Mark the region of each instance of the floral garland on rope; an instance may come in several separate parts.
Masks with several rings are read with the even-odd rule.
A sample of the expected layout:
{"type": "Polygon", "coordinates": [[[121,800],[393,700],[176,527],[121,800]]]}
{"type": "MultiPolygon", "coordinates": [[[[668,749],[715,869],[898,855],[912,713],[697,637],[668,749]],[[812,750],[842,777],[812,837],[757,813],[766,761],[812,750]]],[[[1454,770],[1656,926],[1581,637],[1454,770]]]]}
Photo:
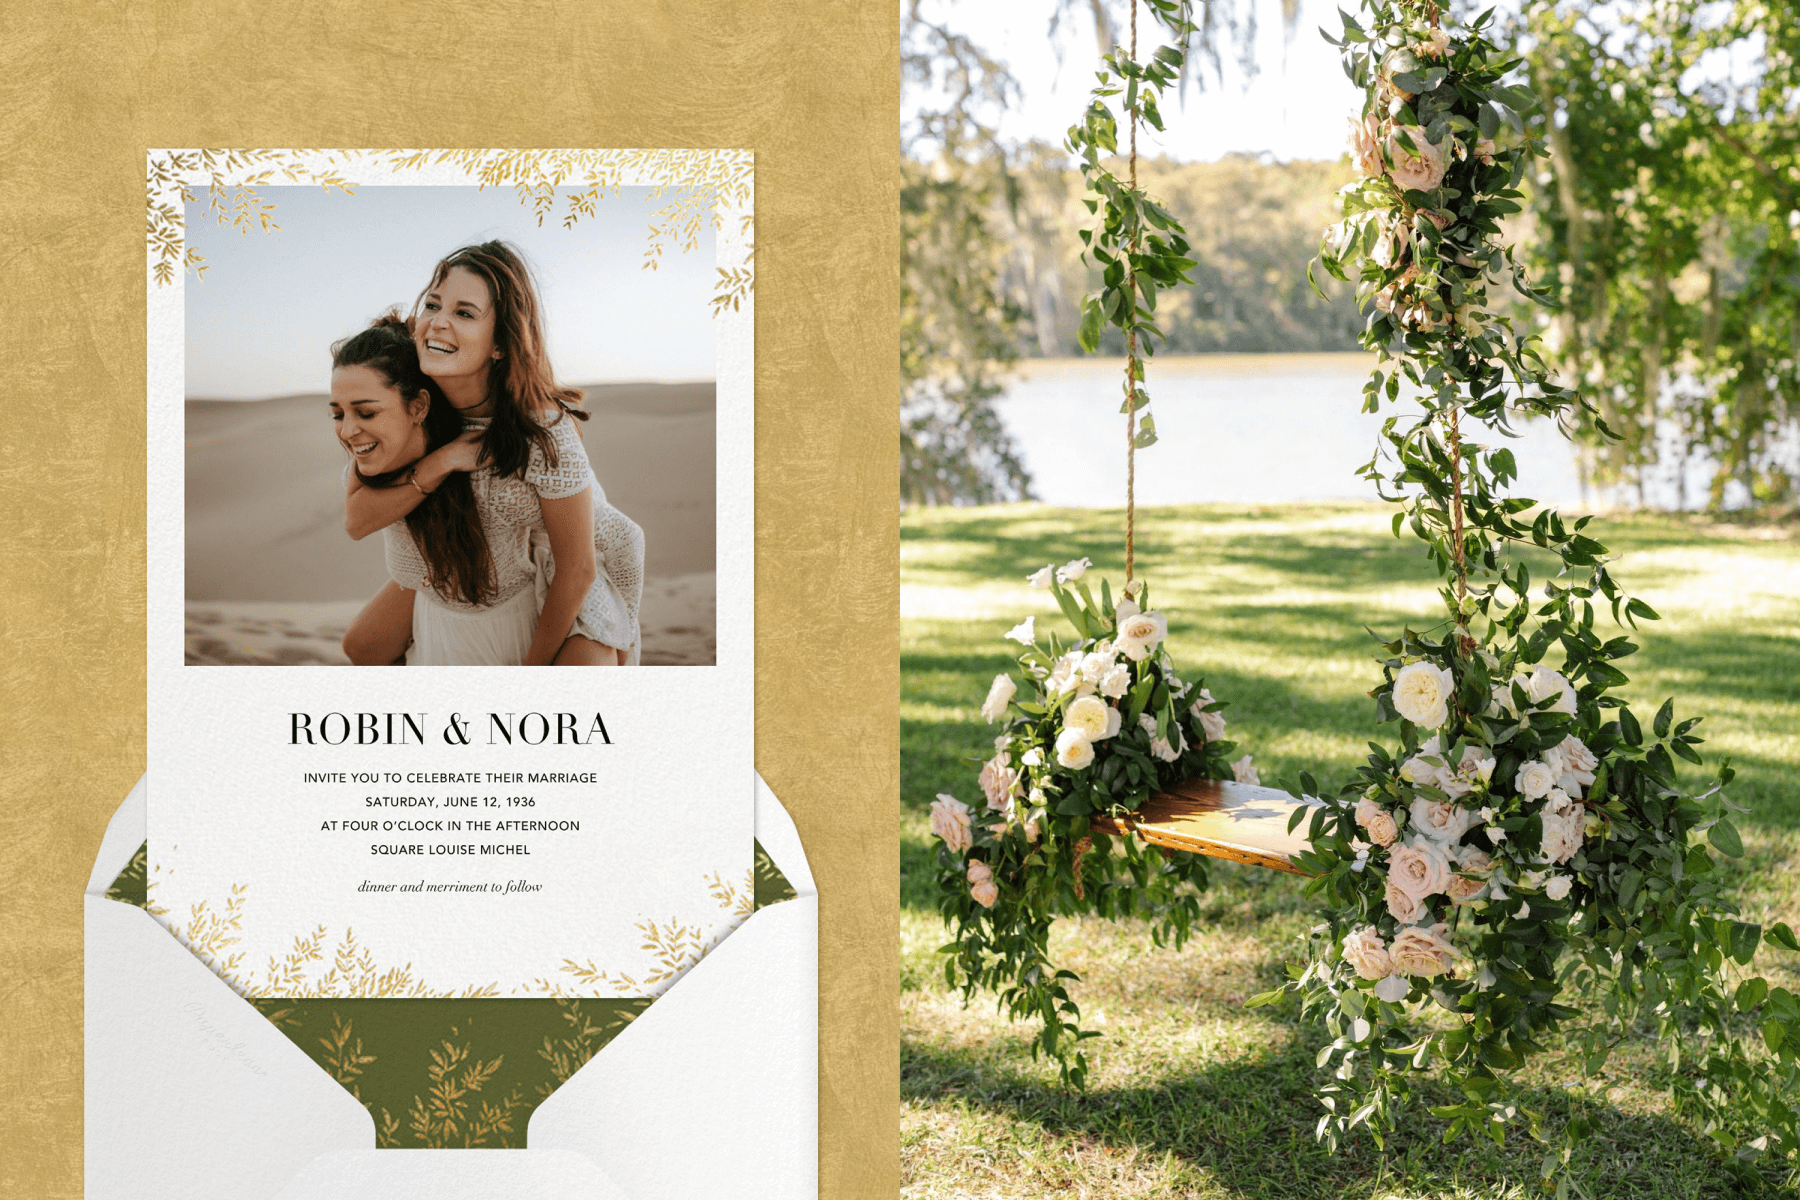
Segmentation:
{"type": "Polygon", "coordinates": [[[1195,27],[1190,0],[1142,0],[1174,40],[1137,62],[1137,2],[1133,0],[1129,48],[1107,54],[1090,105],[1067,139],[1086,178],[1094,228],[1083,230],[1084,256],[1101,269],[1101,288],[1085,300],[1079,342],[1092,353],[1108,323],[1127,338],[1121,413],[1126,416],[1128,471],[1124,593],[1115,604],[1109,582],[1101,581],[1097,600],[1086,579],[1089,559],[1041,568],[1028,581],[1051,592],[1076,635],[1065,643],[1052,632],[1041,646],[1032,616],[1005,634],[1024,648],[1018,660],[1028,697],[1011,674],[997,675],[981,710],[987,722],[1006,721],[979,776],[987,813],[979,817],[953,795],[941,794],[932,807],[940,908],[954,939],[944,947],[946,980],[969,1000],[978,989],[996,992],[1011,1018],[1041,1022],[1032,1050],[1056,1059],[1063,1082],[1083,1088],[1089,1070],[1082,1044],[1099,1034],[1079,1026],[1079,1010],[1066,988],[1077,976],[1049,961],[1048,935],[1055,915],[1088,912],[1106,917],[1147,916],[1156,942],[1182,945],[1199,913],[1197,893],[1208,881],[1203,857],[1163,854],[1135,837],[1116,838],[1090,828],[1093,816],[1134,812],[1154,793],[1186,778],[1258,780],[1248,754],[1229,765],[1222,704],[1198,681],[1182,681],[1166,648],[1167,619],[1149,607],[1148,588],[1134,576],[1134,452],[1155,442],[1142,364],[1162,335],[1153,322],[1156,290],[1188,281],[1193,263],[1181,224],[1136,184],[1136,132],[1140,121],[1162,130],[1158,99],[1179,77],[1195,27]],[[1129,178],[1120,179],[1101,156],[1117,156],[1119,120],[1108,103],[1118,96],[1130,137],[1129,178]]]}
{"type": "MultiPolygon", "coordinates": [[[[1318,1136],[1332,1146],[1361,1124],[1381,1143],[1430,1068],[1459,1100],[1431,1109],[1456,1134],[1483,1131],[1498,1141],[1518,1117],[1541,1139],[1543,1115],[1524,1106],[1514,1071],[1553,1051],[1587,1079],[1599,1074],[1620,1041],[1654,1027],[1674,1099],[1723,1150],[1788,1154],[1800,1147],[1791,1094],[1800,1077],[1800,998],[1755,976],[1732,983],[1763,941],[1800,951],[1792,930],[1738,921],[1713,853],[1743,854],[1722,790],[1732,770],[1697,795],[1681,789],[1674,760],[1700,764],[1694,716],[1677,721],[1671,698],[1645,727],[1613,692],[1629,680],[1616,663],[1638,649],[1626,635],[1607,639],[1595,628],[1597,607],[1632,625],[1657,614],[1619,588],[1588,525],[1505,492],[1517,471],[1511,451],[1463,440],[1468,422],[1509,437],[1509,411],[1558,419],[1592,404],[1551,380],[1534,344],[1485,306],[1487,287],[1508,276],[1523,295],[1542,302],[1500,243],[1500,218],[1519,210],[1517,185],[1534,154],[1518,115],[1536,103],[1528,90],[1502,82],[1520,63],[1487,38],[1488,14],[1464,28],[1443,29],[1437,5],[1417,0],[1365,0],[1368,28],[1345,14],[1341,46],[1347,74],[1368,96],[1350,137],[1362,178],[1342,190],[1343,219],[1326,233],[1320,261],[1373,309],[1361,342],[1379,357],[1364,393],[1366,412],[1397,398],[1404,377],[1420,409],[1383,423],[1384,450],[1360,471],[1425,545],[1443,579],[1444,623],[1386,642],[1376,718],[1399,722],[1398,745],[1378,745],[1339,796],[1312,810],[1304,865],[1325,913],[1289,983],[1250,1004],[1294,998],[1326,1027],[1318,1136]],[[1546,550],[1558,568],[1534,601],[1524,547],[1546,550]]],[[[1578,1114],[1543,1160],[1546,1180],[1560,1173],[1592,1125],[1578,1114]]]]}

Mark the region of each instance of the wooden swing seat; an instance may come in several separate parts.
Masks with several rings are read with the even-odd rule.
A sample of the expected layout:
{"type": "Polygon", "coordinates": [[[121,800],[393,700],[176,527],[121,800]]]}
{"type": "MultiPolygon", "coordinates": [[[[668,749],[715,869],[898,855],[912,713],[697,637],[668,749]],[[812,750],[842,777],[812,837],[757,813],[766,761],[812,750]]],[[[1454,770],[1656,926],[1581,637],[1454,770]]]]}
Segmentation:
{"type": "Polygon", "coordinates": [[[1092,829],[1121,836],[1134,833],[1155,846],[1210,856],[1296,874],[1308,874],[1293,862],[1293,856],[1308,849],[1304,822],[1289,834],[1287,825],[1295,809],[1310,805],[1279,789],[1198,778],[1176,784],[1168,791],[1152,795],[1138,812],[1120,817],[1102,816],[1091,819],[1092,829]]]}

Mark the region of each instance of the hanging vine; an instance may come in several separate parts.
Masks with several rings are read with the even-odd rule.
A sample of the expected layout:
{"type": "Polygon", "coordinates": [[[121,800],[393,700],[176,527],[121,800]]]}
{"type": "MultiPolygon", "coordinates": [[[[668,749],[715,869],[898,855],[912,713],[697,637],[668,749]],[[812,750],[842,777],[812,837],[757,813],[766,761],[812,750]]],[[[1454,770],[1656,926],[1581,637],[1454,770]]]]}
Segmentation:
{"type": "Polygon", "coordinates": [[[1141,0],[1172,39],[1138,62],[1138,2],[1132,0],[1128,47],[1107,53],[1082,122],[1069,128],[1065,145],[1077,159],[1088,189],[1083,202],[1096,221],[1080,233],[1084,246],[1083,259],[1101,268],[1101,289],[1083,300],[1077,343],[1089,354],[1098,350],[1103,329],[1113,325],[1126,335],[1127,355],[1120,411],[1127,416],[1127,494],[1126,579],[1128,589],[1134,576],[1135,452],[1156,442],[1156,430],[1144,381],[1142,358],[1151,357],[1164,335],[1154,322],[1157,291],[1193,282],[1187,273],[1195,264],[1182,224],[1137,184],[1137,138],[1139,123],[1163,131],[1160,101],[1171,84],[1179,87],[1188,44],[1198,33],[1191,0],[1141,0]],[[1121,180],[1115,172],[1121,118],[1128,133],[1127,177],[1121,180]]]}
{"type": "MultiPolygon", "coordinates": [[[[1554,1055],[1569,1073],[1593,1079],[1625,1040],[1654,1028],[1674,1098],[1723,1149],[1787,1155],[1800,1146],[1791,1096],[1800,1066],[1800,998],[1744,971],[1762,940],[1794,952],[1800,943],[1784,924],[1765,929],[1737,918],[1713,853],[1743,854],[1724,794],[1729,765],[1700,790],[1678,777],[1677,760],[1700,765],[1698,715],[1678,719],[1672,698],[1645,724],[1616,693],[1629,681],[1619,663],[1638,649],[1627,631],[1608,638],[1596,618],[1632,626],[1657,614],[1618,585],[1588,516],[1572,519],[1508,491],[1518,467],[1504,440],[1518,415],[1602,420],[1585,398],[1553,382],[1534,342],[1488,306],[1489,289],[1505,283],[1541,301],[1501,241],[1500,219],[1520,210],[1519,180],[1542,146],[1523,136],[1532,93],[1508,82],[1521,63],[1488,37],[1488,14],[1464,28],[1444,28],[1437,5],[1410,0],[1367,0],[1366,23],[1345,15],[1340,44],[1347,74],[1367,95],[1351,137],[1362,178],[1342,191],[1343,219],[1327,232],[1320,261],[1338,279],[1354,279],[1369,316],[1362,342],[1378,359],[1364,392],[1366,412],[1408,398],[1382,425],[1382,450],[1360,472],[1394,508],[1393,532],[1409,528],[1439,570],[1445,620],[1385,643],[1376,719],[1399,726],[1336,797],[1310,812],[1309,890],[1325,908],[1295,979],[1251,1003],[1295,999],[1324,1025],[1321,1137],[1331,1144],[1362,1125],[1380,1142],[1396,1128],[1428,1069],[1457,1097],[1431,1110],[1448,1130],[1502,1136],[1515,1121],[1544,1138],[1544,1113],[1528,1105],[1515,1073],[1536,1057],[1554,1055]],[[1534,592],[1532,558],[1548,576],[1534,592]]],[[[1561,1170],[1591,1126],[1577,1115],[1543,1162],[1546,1178],[1561,1170]]]]}
{"type": "Polygon", "coordinates": [[[1081,342],[1091,352],[1108,321],[1125,331],[1128,349],[1122,409],[1127,426],[1126,585],[1116,603],[1109,583],[1090,588],[1088,558],[1039,569],[1028,582],[1051,592],[1074,637],[1041,636],[1031,616],[1005,635],[1020,645],[1019,673],[996,676],[981,715],[1003,727],[978,778],[987,811],[979,815],[951,794],[940,795],[932,808],[941,912],[954,937],[944,948],[946,980],[969,1000],[979,990],[995,991],[1010,1017],[1041,1024],[1032,1049],[1056,1059],[1063,1082],[1085,1087],[1089,1066],[1078,1007],[1068,991],[1077,976],[1051,962],[1047,943],[1055,916],[1079,913],[1149,917],[1155,942],[1182,945],[1199,913],[1197,892],[1207,881],[1204,859],[1193,855],[1166,856],[1135,837],[1113,838],[1090,827],[1094,815],[1129,813],[1180,779],[1255,779],[1248,754],[1232,764],[1222,705],[1200,682],[1180,679],[1166,647],[1168,619],[1150,607],[1148,587],[1135,576],[1134,452],[1156,440],[1141,365],[1161,336],[1152,321],[1156,290],[1185,281],[1187,244],[1180,224],[1136,185],[1137,123],[1162,129],[1157,97],[1179,77],[1192,26],[1190,5],[1172,0],[1144,0],[1176,41],[1138,63],[1135,3],[1128,47],[1109,53],[1083,122],[1069,131],[1068,146],[1081,159],[1097,224],[1081,236],[1103,275],[1102,291],[1085,301],[1081,342]],[[1100,156],[1116,154],[1120,119],[1129,130],[1128,178],[1121,180],[1100,156]]]}

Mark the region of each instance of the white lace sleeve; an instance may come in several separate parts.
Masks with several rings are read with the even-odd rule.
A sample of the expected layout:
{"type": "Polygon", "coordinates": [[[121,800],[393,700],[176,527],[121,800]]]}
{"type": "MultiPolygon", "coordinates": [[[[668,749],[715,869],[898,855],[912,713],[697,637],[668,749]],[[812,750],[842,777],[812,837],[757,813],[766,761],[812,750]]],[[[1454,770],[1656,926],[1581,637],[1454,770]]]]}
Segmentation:
{"type": "Polygon", "coordinates": [[[549,428],[555,449],[556,465],[552,467],[541,450],[535,444],[531,450],[525,474],[526,481],[542,499],[564,498],[578,494],[593,483],[593,475],[577,427],[577,419],[563,413],[549,428]]]}

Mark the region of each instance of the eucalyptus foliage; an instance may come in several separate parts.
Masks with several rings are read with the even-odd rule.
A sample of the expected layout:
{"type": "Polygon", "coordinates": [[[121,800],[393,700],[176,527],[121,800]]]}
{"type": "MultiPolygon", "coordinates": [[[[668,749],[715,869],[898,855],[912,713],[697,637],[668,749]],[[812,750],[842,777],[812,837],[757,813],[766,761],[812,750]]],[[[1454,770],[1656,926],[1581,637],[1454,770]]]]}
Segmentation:
{"type": "Polygon", "coordinates": [[[1086,559],[1059,570],[1046,566],[1032,581],[1051,589],[1075,636],[1039,635],[1031,618],[1007,635],[1022,645],[1019,676],[997,676],[983,712],[1002,728],[979,780],[987,806],[978,813],[946,794],[933,806],[940,907],[954,940],[943,946],[946,979],[969,999],[980,990],[997,993],[1010,1018],[1040,1023],[1033,1050],[1056,1058],[1063,1082],[1084,1087],[1089,1064],[1082,1045],[1098,1033],[1080,1028],[1080,1013],[1067,988],[1078,976],[1050,961],[1048,943],[1053,918],[1077,913],[1150,919],[1155,943],[1182,946],[1199,914],[1198,892],[1208,882],[1203,857],[1164,853],[1134,837],[1114,837],[1090,827],[1094,816],[1134,812],[1153,793],[1185,778],[1232,778],[1221,704],[1197,681],[1181,680],[1165,647],[1166,620],[1146,606],[1149,592],[1140,580],[1116,605],[1104,580],[1097,599],[1084,579],[1086,559]]]}
{"type": "MultiPolygon", "coordinates": [[[[1343,220],[1327,233],[1320,261],[1336,277],[1354,280],[1369,316],[1362,343],[1377,354],[1364,409],[1406,400],[1383,424],[1383,449],[1362,470],[1440,570],[1444,620],[1385,642],[1375,697],[1378,721],[1398,724],[1337,795],[1301,812],[1312,847],[1300,860],[1325,916],[1292,980],[1252,1003],[1294,998],[1324,1026],[1321,1138],[1333,1144],[1360,1125],[1381,1141],[1397,1127],[1429,1070],[1456,1098],[1433,1109],[1448,1137],[1475,1131],[1500,1140],[1516,1121],[1545,1138],[1544,1115],[1527,1104],[1516,1073],[1537,1056],[1556,1055],[1562,1070],[1594,1078],[1623,1041],[1654,1030],[1676,1099],[1725,1150],[1787,1154],[1800,1146],[1790,1095],[1800,1061],[1800,999],[1758,977],[1737,978],[1763,940],[1800,950],[1786,925],[1765,929],[1737,918],[1716,857],[1743,854],[1723,791],[1731,769],[1698,791],[1679,777],[1677,760],[1700,764],[1698,722],[1670,700],[1644,721],[1620,698],[1635,625],[1657,615],[1618,584],[1588,516],[1572,520],[1509,491],[1518,466],[1503,442],[1518,414],[1605,423],[1585,397],[1554,383],[1535,340],[1486,305],[1492,288],[1541,298],[1500,241],[1500,219],[1520,209],[1519,181],[1543,146],[1526,135],[1535,97],[1512,82],[1521,63],[1495,41],[1486,14],[1464,28],[1442,29],[1436,4],[1371,0],[1361,21],[1345,15],[1340,44],[1348,76],[1368,95],[1351,140],[1364,178],[1343,190],[1343,220]]],[[[1590,1126],[1577,1117],[1543,1159],[1546,1177],[1559,1171],[1590,1126]]]]}
{"type": "Polygon", "coordinates": [[[1090,354],[1099,348],[1102,330],[1109,325],[1119,329],[1127,339],[1128,367],[1120,413],[1141,414],[1131,439],[1138,449],[1155,443],[1156,433],[1139,356],[1150,357],[1164,334],[1154,321],[1158,291],[1194,283],[1188,273],[1195,265],[1181,221],[1139,187],[1136,168],[1136,129],[1139,122],[1161,132],[1164,127],[1161,106],[1165,93],[1182,82],[1188,42],[1200,32],[1193,20],[1193,0],[1143,0],[1144,6],[1173,39],[1140,62],[1135,56],[1136,6],[1132,11],[1132,46],[1105,53],[1084,119],[1069,129],[1065,143],[1081,169],[1088,190],[1082,201],[1096,222],[1080,231],[1085,255],[1101,272],[1101,289],[1084,298],[1077,342],[1090,354]],[[1129,174],[1123,180],[1116,172],[1121,121],[1129,132],[1129,174]]]}

